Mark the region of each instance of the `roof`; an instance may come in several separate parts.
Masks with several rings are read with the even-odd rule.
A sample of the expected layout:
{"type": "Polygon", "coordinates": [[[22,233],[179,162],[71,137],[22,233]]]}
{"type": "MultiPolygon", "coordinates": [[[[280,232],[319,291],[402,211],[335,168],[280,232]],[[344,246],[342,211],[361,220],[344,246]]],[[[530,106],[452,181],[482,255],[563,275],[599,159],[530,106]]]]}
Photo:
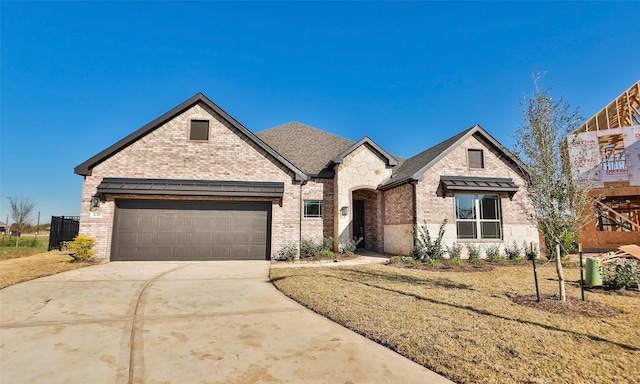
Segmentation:
{"type": "Polygon", "coordinates": [[[524,170],[525,168],[518,158],[503,146],[494,138],[478,125],[476,125],[464,131],[463,131],[444,141],[406,160],[401,166],[394,170],[393,175],[380,186],[383,191],[408,182],[421,180],[424,173],[461,143],[476,134],[481,136],[488,144],[503,154],[506,160],[510,161],[520,170],[524,170]]]}
{"type": "Polygon", "coordinates": [[[77,174],[85,176],[91,175],[93,168],[99,164],[130,145],[198,103],[202,103],[217,113],[223,119],[254,143],[282,164],[293,173],[296,180],[306,180],[307,178],[304,172],[295,166],[280,154],[266,144],[254,134],[210,100],[203,93],[198,93],[166,113],[147,124],[99,153],[76,167],[73,171],[77,174]]]}
{"type": "Polygon", "coordinates": [[[275,197],[282,198],[284,190],[284,183],[280,182],[263,182],[229,181],[192,180],[160,179],[117,178],[104,178],[97,188],[97,194],[126,194],[149,195],[171,195],[194,196],[231,196],[254,197],[275,197]]]}
{"type": "Polygon", "coordinates": [[[388,166],[395,166],[399,163],[395,158],[379,146],[369,138],[365,136],[364,138],[355,143],[350,147],[330,161],[327,165],[330,167],[336,164],[342,164],[346,156],[362,145],[364,145],[374,152],[376,152],[380,157],[384,158],[388,166]]]}
{"type": "Polygon", "coordinates": [[[327,167],[328,162],[341,154],[354,145],[354,141],[296,122],[291,122],[286,124],[265,130],[256,134],[262,140],[294,164],[307,175],[320,175],[327,167]]]}
{"type": "Polygon", "coordinates": [[[640,81],[638,81],[615,99],[580,126],[577,131],[579,133],[593,131],[598,131],[616,128],[636,126],[640,126],[640,81]]]}
{"type": "Polygon", "coordinates": [[[518,191],[519,187],[515,184],[511,178],[472,177],[466,176],[441,176],[440,179],[444,192],[449,191],[481,191],[502,192],[506,192],[513,194],[518,191]]]}
{"type": "Polygon", "coordinates": [[[302,170],[309,176],[333,176],[332,167],[337,164],[341,164],[345,157],[359,146],[364,145],[384,159],[390,167],[403,163],[404,159],[388,153],[367,136],[356,142],[298,122],[290,122],[255,134],[266,143],[302,170]]]}

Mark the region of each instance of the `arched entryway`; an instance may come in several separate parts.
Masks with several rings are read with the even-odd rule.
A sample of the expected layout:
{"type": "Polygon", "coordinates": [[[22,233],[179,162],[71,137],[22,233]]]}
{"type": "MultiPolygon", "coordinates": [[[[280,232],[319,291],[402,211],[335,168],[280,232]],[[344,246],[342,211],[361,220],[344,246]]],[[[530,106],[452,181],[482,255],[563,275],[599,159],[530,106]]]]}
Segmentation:
{"type": "Polygon", "coordinates": [[[383,248],[382,233],[382,197],[381,192],[374,189],[364,188],[352,190],[351,198],[352,200],[352,217],[350,228],[350,236],[352,240],[358,242],[357,248],[382,252],[383,248]]]}

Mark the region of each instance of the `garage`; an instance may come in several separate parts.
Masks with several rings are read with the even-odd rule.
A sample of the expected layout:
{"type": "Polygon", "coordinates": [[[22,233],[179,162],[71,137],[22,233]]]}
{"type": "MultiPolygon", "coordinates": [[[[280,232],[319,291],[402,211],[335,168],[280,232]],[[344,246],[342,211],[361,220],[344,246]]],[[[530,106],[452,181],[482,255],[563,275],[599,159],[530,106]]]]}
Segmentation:
{"type": "Polygon", "coordinates": [[[116,203],[111,261],[152,260],[189,261],[196,260],[268,260],[269,251],[271,204],[267,202],[227,202],[123,200],[117,199],[116,203]]]}
{"type": "Polygon", "coordinates": [[[104,178],[97,188],[97,193],[94,197],[98,206],[100,201],[114,201],[114,207],[110,261],[156,260],[179,261],[220,260],[269,260],[271,252],[272,205],[281,203],[284,189],[283,182],[256,182],[205,180],[115,178],[104,178]]]}

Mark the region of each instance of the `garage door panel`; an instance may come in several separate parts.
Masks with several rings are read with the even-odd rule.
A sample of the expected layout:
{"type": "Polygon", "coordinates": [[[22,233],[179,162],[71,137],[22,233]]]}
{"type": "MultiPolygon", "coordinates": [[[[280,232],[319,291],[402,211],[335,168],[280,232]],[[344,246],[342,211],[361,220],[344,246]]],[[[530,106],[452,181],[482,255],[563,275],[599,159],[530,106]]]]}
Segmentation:
{"type": "Polygon", "coordinates": [[[178,202],[117,200],[113,235],[112,260],[227,260],[268,259],[270,243],[270,203],[194,202],[178,202]]]}

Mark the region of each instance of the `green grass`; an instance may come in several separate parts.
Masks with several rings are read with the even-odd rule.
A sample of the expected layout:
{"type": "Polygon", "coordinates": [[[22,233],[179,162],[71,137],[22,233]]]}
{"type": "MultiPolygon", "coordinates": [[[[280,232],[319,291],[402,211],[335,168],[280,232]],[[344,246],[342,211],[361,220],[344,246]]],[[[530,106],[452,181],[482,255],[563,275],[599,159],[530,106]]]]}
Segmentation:
{"type": "MultiPolygon", "coordinates": [[[[348,267],[271,269],[271,279],[278,289],[309,308],[393,350],[458,383],[639,383],[640,372],[640,298],[586,292],[587,301],[610,305],[625,312],[614,317],[591,318],[547,312],[514,303],[509,297],[535,294],[531,265],[500,266],[491,271],[470,273],[415,270],[381,265],[348,267]]],[[[548,295],[558,291],[554,265],[545,265],[538,268],[541,292],[548,295]]],[[[579,298],[578,269],[565,269],[569,297],[579,298]]]]}
{"type": "Polygon", "coordinates": [[[47,252],[49,240],[49,236],[47,235],[38,236],[32,235],[23,235],[20,239],[20,246],[16,247],[15,244],[15,237],[10,239],[7,235],[3,239],[0,235],[0,260],[3,260],[21,257],[47,252]]]}

